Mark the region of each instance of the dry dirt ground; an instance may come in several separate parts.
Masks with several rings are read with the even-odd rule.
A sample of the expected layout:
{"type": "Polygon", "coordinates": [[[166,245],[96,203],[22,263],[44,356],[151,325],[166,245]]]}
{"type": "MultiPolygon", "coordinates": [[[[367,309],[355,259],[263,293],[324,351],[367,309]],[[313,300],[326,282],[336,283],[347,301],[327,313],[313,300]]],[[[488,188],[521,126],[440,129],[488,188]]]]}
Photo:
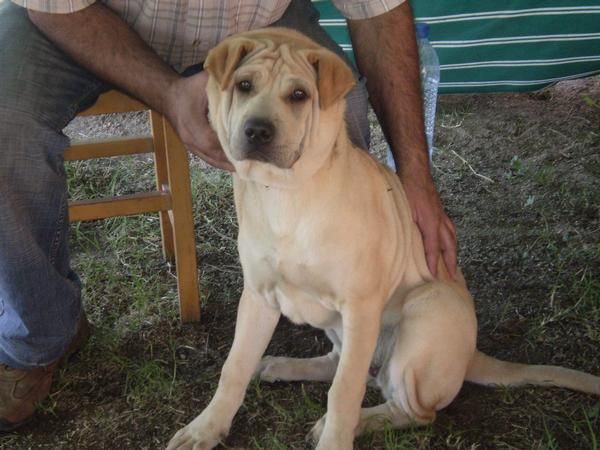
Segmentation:
{"type": "MultiPolygon", "coordinates": [[[[460,248],[459,258],[476,301],[479,324],[479,348],[495,356],[520,362],[557,364],[600,374],[600,201],[600,77],[560,84],[537,94],[444,96],[439,103],[433,172],[449,214],[457,225],[460,248]]],[[[85,350],[60,375],[51,398],[40,407],[35,419],[20,431],[0,437],[1,449],[162,449],[172,434],[202,410],[214,392],[220,369],[232,340],[236,303],[242,282],[234,244],[235,232],[229,177],[194,162],[193,169],[203,312],[202,323],[182,326],[178,323],[172,271],[160,261],[156,218],[78,225],[73,232],[73,258],[85,284],[84,303],[96,331],[85,350]]],[[[600,435],[600,404],[598,398],[560,389],[526,388],[516,390],[465,385],[455,402],[439,414],[434,425],[421,429],[367,436],[356,443],[357,449],[597,449],[600,435]]],[[[325,410],[327,386],[313,383],[269,384],[253,383],[223,448],[276,449],[303,448],[303,436],[325,410]]],[[[319,332],[281,322],[268,353],[311,357],[328,351],[329,345],[319,332]]],[[[153,181],[146,161],[139,159],[125,169],[126,182],[115,182],[104,168],[76,166],[70,173],[79,184],[122,184],[153,181]]],[[[115,130],[134,134],[146,126],[140,116],[116,117],[94,122],[77,122],[68,132],[73,136],[99,134],[115,130]]],[[[374,127],[374,151],[383,151],[381,133],[374,127]]],[[[369,390],[366,403],[377,403],[379,394],[369,390]]]]}

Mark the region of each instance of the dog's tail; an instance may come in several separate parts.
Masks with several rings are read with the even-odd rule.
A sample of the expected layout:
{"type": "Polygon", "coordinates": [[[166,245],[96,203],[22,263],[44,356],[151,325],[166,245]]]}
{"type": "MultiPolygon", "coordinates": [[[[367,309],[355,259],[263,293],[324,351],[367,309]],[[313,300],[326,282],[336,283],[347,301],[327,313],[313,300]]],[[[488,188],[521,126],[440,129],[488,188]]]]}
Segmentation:
{"type": "Polygon", "coordinates": [[[536,365],[529,365],[502,361],[487,355],[477,350],[472,359],[465,378],[468,381],[484,385],[518,386],[529,385],[552,386],[563,387],[574,390],[592,394],[600,395],[600,377],[579,371],[556,366],[536,365]]]}

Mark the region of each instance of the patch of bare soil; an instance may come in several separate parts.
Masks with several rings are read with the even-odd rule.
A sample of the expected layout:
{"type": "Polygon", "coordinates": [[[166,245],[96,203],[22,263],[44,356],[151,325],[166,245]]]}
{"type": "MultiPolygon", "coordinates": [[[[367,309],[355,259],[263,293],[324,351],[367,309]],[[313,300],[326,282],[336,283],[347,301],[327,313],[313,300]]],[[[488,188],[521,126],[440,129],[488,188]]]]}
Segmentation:
{"type": "MultiPolygon", "coordinates": [[[[537,94],[447,96],[440,100],[433,171],[446,206],[457,227],[460,247],[459,259],[476,301],[480,332],[479,348],[492,355],[513,361],[562,365],[600,374],[600,248],[598,239],[600,228],[600,77],[563,83],[537,94]]],[[[97,335],[78,361],[62,373],[55,392],[40,410],[35,420],[21,431],[0,437],[0,449],[67,449],[164,448],[172,434],[201,411],[214,393],[219,373],[233,337],[236,303],[241,287],[234,244],[235,224],[214,228],[215,217],[230,212],[231,194],[214,193],[197,201],[199,241],[199,253],[204,300],[202,323],[183,327],[165,318],[142,319],[138,326],[110,344],[99,344],[103,336],[97,335]],[[149,385],[153,373],[123,370],[124,361],[153,361],[172,378],[172,388],[163,397],[136,399],[131,387],[136,376],[149,385]],[[209,203],[216,209],[202,209],[209,203]]],[[[597,445],[600,403],[592,396],[551,388],[495,389],[466,384],[456,400],[439,414],[434,426],[414,431],[388,432],[359,439],[355,448],[367,450],[411,448],[442,449],[550,448],[585,449],[597,445]]],[[[304,447],[304,434],[325,410],[327,386],[314,383],[267,384],[253,383],[223,448],[279,449],[304,447]]],[[[323,354],[331,348],[321,333],[282,321],[267,353],[305,357],[323,354]]],[[[95,309],[98,329],[106,329],[119,323],[108,324],[95,309]]],[[[369,390],[366,402],[373,405],[379,401],[377,392],[369,390]]],[[[377,131],[373,141],[381,151],[382,135],[377,131]]]]}

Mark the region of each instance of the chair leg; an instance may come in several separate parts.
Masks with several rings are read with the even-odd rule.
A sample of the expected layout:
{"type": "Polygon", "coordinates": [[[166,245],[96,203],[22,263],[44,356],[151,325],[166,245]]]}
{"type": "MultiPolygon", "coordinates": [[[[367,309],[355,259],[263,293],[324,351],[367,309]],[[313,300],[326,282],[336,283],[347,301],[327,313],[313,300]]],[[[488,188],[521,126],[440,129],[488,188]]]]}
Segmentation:
{"type": "Polygon", "coordinates": [[[168,121],[163,119],[163,128],[166,147],[166,154],[168,177],[172,200],[172,214],[171,214],[179,299],[180,305],[180,315],[182,323],[198,321],[200,317],[200,308],[194,226],[193,219],[191,189],[187,151],[168,121]]]}
{"type": "MultiPolygon", "coordinates": [[[[152,110],[150,112],[150,121],[154,145],[154,161],[156,182],[158,191],[168,190],[169,183],[166,144],[163,123],[163,116],[152,110]]],[[[163,253],[164,258],[169,262],[175,263],[175,253],[173,231],[168,211],[159,211],[163,253]]]]}

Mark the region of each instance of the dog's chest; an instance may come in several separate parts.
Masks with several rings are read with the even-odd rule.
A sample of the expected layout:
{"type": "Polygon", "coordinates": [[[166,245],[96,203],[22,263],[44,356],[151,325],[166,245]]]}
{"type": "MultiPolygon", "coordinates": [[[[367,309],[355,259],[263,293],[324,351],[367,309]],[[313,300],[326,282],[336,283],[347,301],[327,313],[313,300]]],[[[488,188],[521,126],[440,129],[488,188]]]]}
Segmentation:
{"type": "Polygon", "coordinates": [[[310,254],[296,239],[268,240],[255,239],[245,245],[242,240],[240,250],[246,284],[272,305],[278,307],[285,316],[294,323],[307,323],[316,328],[331,328],[339,318],[337,298],[326,269],[328,263],[322,255],[310,254]]]}
{"type": "Polygon", "coordinates": [[[254,186],[245,186],[239,183],[236,192],[236,200],[239,225],[239,250],[246,285],[279,309],[294,323],[307,323],[318,328],[331,328],[339,323],[342,304],[346,301],[348,292],[364,292],[365,277],[351,276],[358,265],[358,260],[364,256],[366,247],[372,247],[369,240],[355,238],[362,235],[359,221],[347,219],[348,214],[341,216],[336,208],[337,197],[321,192],[312,192],[309,187],[297,192],[278,191],[274,189],[259,190],[254,186]]]}

